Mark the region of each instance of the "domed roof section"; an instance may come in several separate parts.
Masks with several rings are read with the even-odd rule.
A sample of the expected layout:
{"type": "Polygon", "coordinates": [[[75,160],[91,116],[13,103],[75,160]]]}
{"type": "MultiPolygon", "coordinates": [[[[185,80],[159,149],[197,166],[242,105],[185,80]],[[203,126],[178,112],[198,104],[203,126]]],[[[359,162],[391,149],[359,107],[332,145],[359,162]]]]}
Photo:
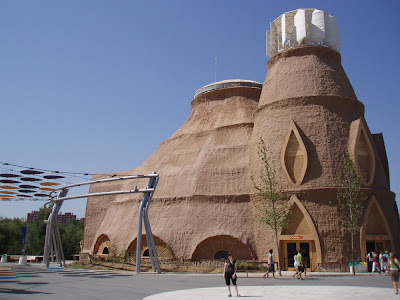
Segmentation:
{"type": "Polygon", "coordinates": [[[194,97],[195,98],[200,95],[208,92],[227,88],[242,87],[250,87],[262,89],[262,83],[257,82],[255,81],[239,79],[228,79],[230,80],[225,80],[212,83],[205,86],[199,89],[195,92],[194,97]]]}

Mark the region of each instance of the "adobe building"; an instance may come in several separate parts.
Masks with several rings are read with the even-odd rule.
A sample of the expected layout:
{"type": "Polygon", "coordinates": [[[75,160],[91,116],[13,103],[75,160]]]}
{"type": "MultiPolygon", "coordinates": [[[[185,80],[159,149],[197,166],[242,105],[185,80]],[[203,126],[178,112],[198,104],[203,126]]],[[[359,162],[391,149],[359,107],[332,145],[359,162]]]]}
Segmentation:
{"type": "MultiPolygon", "coordinates": [[[[249,177],[258,175],[261,165],[257,150],[258,140],[262,137],[270,151],[278,179],[288,190],[292,214],[289,224],[279,235],[281,269],[291,269],[293,265],[293,251],[306,249],[311,270],[345,270],[351,253],[350,233],[339,223],[335,181],[341,160],[347,155],[354,161],[360,175],[366,173],[363,190],[368,193],[355,244],[356,260],[364,260],[367,252],[373,250],[388,250],[400,252],[400,222],[394,194],[390,189],[388,161],[382,134],[372,134],[364,118],[364,105],[357,98],[341,63],[339,36],[335,18],[321,11],[312,9],[299,9],[282,15],[272,22],[267,36],[268,52],[267,75],[264,84],[245,80],[230,80],[213,83],[197,90],[191,103],[192,111],[186,122],[141,165],[117,175],[159,173],[160,180],[149,210],[149,215],[159,258],[194,260],[211,260],[221,258],[228,252],[233,252],[236,259],[265,261],[269,248],[275,249],[274,233],[256,220],[254,204],[256,192],[249,177]]],[[[140,198],[130,195],[88,197],[82,257],[107,253],[112,249],[118,253],[129,253],[136,248],[138,210],[140,198]]],[[[117,183],[94,185],[89,192],[132,189],[137,182],[122,181],[117,183]]],[[[144,238],[142,254],[146,255],[147,246],[144,238]]],[[[104,178],[103,174],[94,178],[104,178]]]]}

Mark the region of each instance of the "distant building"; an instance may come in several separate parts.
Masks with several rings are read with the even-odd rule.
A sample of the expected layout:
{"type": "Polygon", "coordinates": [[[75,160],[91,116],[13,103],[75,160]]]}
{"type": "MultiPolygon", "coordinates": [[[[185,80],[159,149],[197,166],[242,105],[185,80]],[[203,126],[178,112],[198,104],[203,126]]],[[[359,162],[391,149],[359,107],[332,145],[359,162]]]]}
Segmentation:
{"type": "Polygon", "coordinates": [[[37,220],[40,216],[39,211],[32,211],[32,212],[27,214],[27,222],[33,222],[36,218],[37,220]]]}
{"type": "Polygon", "coordinates": [[[57,223],[67,224],[68,223],[72,220],[76,220],[76,215],[75,215],[71,212],[69,212],[64,214],[60,213],[58,214],[57,219],[57,223]]]}
{"type": "MultiPolygon", "coordinates": [[[[60,213],[58,214],[57,219],[57,223],[62,224],[66,224],[70,222],[72,220],[77,220],[76,215],[75,215],[71,212],[69,212],[64,214],[60,213]]],[[[31,222],[40,217],[39,211],[32,211],[32,212],[27,214],[27,221],[30,222],[31,222]]],[[[82,220],[81,218],[80,220],[82,220]]],[[[84,221],[84,218],[83,219],[84,221]]]]}

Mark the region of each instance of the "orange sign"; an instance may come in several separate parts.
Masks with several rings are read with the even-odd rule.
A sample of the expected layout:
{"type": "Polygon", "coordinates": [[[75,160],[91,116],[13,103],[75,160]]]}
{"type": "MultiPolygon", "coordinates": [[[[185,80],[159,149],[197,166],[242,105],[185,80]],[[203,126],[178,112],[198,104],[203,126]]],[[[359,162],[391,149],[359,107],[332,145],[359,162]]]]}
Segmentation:
{"type": "Polygon", "coordinates": [[[377,240],[382,240],[383,239],[382,236],[374,236],[374,239],[377,240]]]}
{"type": "Polygon", "coordinates": [[[303,239],[303,236],[290,236],[290,239],[303,239]]]}

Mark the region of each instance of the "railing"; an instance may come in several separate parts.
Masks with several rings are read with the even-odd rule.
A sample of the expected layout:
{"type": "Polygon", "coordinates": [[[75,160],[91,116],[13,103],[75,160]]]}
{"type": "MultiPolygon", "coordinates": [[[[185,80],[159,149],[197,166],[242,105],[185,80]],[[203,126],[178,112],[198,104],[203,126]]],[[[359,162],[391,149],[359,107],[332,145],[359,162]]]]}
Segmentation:
{"type": "MultiPolygon", "coordinates": [[[[294,257],[290,257],[288,258],[284,258],[284,263],[283,270],[288,270],[288,268],[294,268],[294,257]]],[[[310,257],[305,257],[302,259],[304,259],[307,270],[310,270],[310,272],[313,268],[312,259],[308,258],[310,257]]]]}

